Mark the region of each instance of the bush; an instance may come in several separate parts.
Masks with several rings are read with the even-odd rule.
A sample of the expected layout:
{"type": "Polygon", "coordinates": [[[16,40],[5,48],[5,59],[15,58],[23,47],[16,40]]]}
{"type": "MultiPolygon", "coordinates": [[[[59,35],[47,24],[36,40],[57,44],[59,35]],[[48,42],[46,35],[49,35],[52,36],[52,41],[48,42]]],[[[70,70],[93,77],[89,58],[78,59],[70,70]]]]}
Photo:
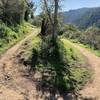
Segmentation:
{"type": "MultiPolygon", "coordinates": [[[[45,43],[42,43],[42,45],[38,46],[37,50],[38,49],[39,49],[38,54],[37,52],[38,56],[37,61],[34,61],[36,62],[34,68],[42,73],[42,78],[41,82],[40,82],[43,88],[46,87],[61,91],[65,92],[66,91],[68,92],[80,89],[82,85],[86,82],[88,75],[89,77],[87,69],[83,68],[80,68],[80,65],[82,65],[82,63],[80,59],[81,58],[77,56],[78,54],[73,50],[75,49],[69,46],[71,45],[65,45],[60,39],[56,39],[58,40],[52,42],[49,37],[46,37],[45,41],[40,41],[45,43]]],[[[33,59],[34,56],[31,58],[33,59]]],[[[33,60],[31,61],[34,62],[33,60]]],[[[67,42],[66,44],[68,44],[67,42]]],[[[34,54],[34,52],[32,53],[34,54]]]]}
{"type": "Polygon", "coordinates": [[[5,52],[5,48],[6,49],[16,42],[17,41],[32,29],[32,26],[30,24],[26,23],[20,24],[22,25],[17,25],[16,27],[14,26],[9,26],[9,27],[4,23],[1,21],[0,22],[0,45],[1,49],[0,47],[0,52],[1,54],[4,50],[5,52]]]}
{"type": "Polygon", "coordinates": [[[2,39],[6,39],[4,40],[8,42],[8,43],[13,39],[17,38],[17,34],[8,27],[3,23],[1,23],[0,26],[0,38],[2,39]]]}

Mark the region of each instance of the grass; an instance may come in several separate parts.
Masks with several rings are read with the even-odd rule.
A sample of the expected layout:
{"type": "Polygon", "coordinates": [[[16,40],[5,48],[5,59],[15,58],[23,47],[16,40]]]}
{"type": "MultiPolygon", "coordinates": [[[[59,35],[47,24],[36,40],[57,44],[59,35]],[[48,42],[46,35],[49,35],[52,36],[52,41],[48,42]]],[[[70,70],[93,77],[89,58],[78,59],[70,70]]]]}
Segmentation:
{"type": "Polygon", "coordinates": [[[9,27],[5,25],[5,24],[1,22],[0,25],[0,32],[1,30],[0,35],[1,33],[0,38],[0,54],[4,53],[6,50],[12,46],[17,42],[24,38],[29,32],[31,32],[33,26],[28,23],[25,22],[20,25],[18,25],[15,27],[13,26],[9,27]]]}
{"type": "Polygon", "coordinates": [[[77,60],[79,60],[80,63],[82,63],[86,62],[85,58],[80,52],[77,48],[75,48],[69,40],[65,39],[60,39],[63,41],[64,45],[64,47],[68,50],[66,51],[70,51],[72,48],[73,54],[77,60]]]}
{"type": "Polygon", "coordinates": [[[87,45],[81,43],[77,40],[75,40],[71,39],[72,42],[77,44],[84,48],[88,48],[86,49],[89,50],[89,51],[94,53],[96,56],[100,57],[100,50],[96,50],[92,48],[87,44],[87,45]]]}
{"type": "Polygon", "coordinates": [[[81,87],[85,85],[86,81],[87,82],[91,75],[90,76],[90,72],[88,68],[89,68],[88,64],[85,57],[84,57],[78,49],[73,46],[71,42],[65,39],[60,39],[63,41],[65,49],[66,49],[67,53],[66,54],[68,60],[69,58],[70,63],[75,63],[74,64],[74,66],[71,64],[71,69],[70,70],[72,74],[71,78],[75,80],[76,82],[76,89],[81,89],[81,87]]]}

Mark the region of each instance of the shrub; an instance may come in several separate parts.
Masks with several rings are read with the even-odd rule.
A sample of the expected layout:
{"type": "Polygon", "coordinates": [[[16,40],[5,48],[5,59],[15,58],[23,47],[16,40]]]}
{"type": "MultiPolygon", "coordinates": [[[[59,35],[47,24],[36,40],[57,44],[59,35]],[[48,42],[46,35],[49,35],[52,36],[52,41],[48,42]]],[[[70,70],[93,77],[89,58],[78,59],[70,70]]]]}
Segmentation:
{"type": "Polygon", "coordinates": [[[20,24],[22,25],[13,26],[9,26],[9,27],[4,23],[1,21],[0,22],[0,45],[1,49],[0,47],[0,53],[4,51],[13,44],[17,41],[32,29],[32,26],[30,24],[26,23],[27,22],[20,24]]]}
{"type": "MultiPolygon", "coordinates": [[[[80,58],[79,56],[78,58],[76,51],[75,53],[74,48],[71,47],[69,43],[69,45],[65,45],[60,39],[57,39],[55,42],[54,40],[52,45],[52,40],[48,37],[47,36],[45,40],[41,47],[41,45],[37,48],[41,48],[40,49],[37,54],[38,54],[38,57],[36,62],[34,68],[42,73],[42,78],[41,82],[40,82],[43,88],[46,87],[61,91],[65,92],[65,91],[69,92],[80,89],[82,85],[86,82],[88,75],[89,77],[87,69],[78,67],[83,64],[81,63],[80,58]]],[[[33,55],[32,59],[34,57],[33,55]]],[[[34,62],[33,59],[32,62],[34,62]]],[[[34,52],[33,53],[34,55],[34,52]]]]}

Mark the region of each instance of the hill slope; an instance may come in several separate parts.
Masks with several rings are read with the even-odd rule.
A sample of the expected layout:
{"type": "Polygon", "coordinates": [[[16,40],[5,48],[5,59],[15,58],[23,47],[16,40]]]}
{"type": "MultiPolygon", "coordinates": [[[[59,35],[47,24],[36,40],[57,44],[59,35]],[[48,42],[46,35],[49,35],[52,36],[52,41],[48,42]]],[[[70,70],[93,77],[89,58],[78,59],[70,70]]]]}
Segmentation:
{"type": "Polygon", "coordinates": [[[83,8],[75,10],[71,10],[67,12],[63,12],[62,15],[63,15],[63,19],[64,23],[68,23],[73,24],[77,26],[81,29],[84,29],[90,26],[95,25],[98,27],[100,27],[100,23],[99,25],[100,21],[100,7],[96,7],[94,8],[83,8]]]}

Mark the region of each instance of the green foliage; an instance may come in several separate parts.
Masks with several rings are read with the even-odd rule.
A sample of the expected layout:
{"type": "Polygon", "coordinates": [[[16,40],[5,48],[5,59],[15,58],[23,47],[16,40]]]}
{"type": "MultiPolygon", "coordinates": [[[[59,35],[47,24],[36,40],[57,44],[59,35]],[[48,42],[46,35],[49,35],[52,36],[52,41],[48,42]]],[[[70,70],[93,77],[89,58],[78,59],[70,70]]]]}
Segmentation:
{"type": "Polygon", "coordinates": [[[33,47],[35,47],[33,51],[32,61],[33,62],[35,62],[35,65],[32,63],[32,69],[33,69],[37,70],[41,72],[43,76],[42,75],[42,79],[40,83],[42,83],[42,86],[48,87],[50,88],[57,89],[61,91],[72,91],[80,89],[86,82],[88,78],[89,74],[89,73],[85,67],[87,67],[86,63],[83,56],[78,52],[80,51],[76,50],[75,49],[69,42],[64,39],[58,39],[55,41],[50,40],[50,37],[46,37],[45,41],[40,40],[42,39],[37,38],[34,40],[33,40],[34,42],[37,41],[36,46],[34,44],[33,47]],[[42,45],[38,45],[40,44],[40,41],[42,45]],[[37,53],[37,58],[36,55],[36,51],[37,53]],[[36,58],[34,61],[34,57],[36,58]]]}
{"type": "Polygon", "coordinates": [[[31,30],[33,26],[30,24],[25,22],[20,25],[19,24],[15,27],[12,26],[11,29],[19,35],[21,35],[25,33],[27,33],[31,30]]]}
{"type": "MultiPolygon", "coordinates": [[[[72,88],[73,90],[73,87],[76,91],[76,89],[80,89],[82,85],[83,86],[86,82],[89,77],[90,77],[89,72],[86,68],[88,65],[84,57],[80,52],[80,51],[75,48],[74,47],[69,41],[65,39],[60,39],[63,41],[65,49],[66,49],[66,51],[64,55],[66,56],[67,62],[68,63],[70,67],[69,68],[71,74],[69,76],[69,83],[68,83],[71,89],[72,88]]],[[[68,75],[67,78],[68,80],[68,75]]]]}
{"type": "Polygon", "coordinates": [[[9,0],[11,1],[7,0],[0,0],[0,19],[5,23],[8,25],[12,25],[21,24],[24,20],[24,14],[26,10],[26,5],[25,0],[9,0]]]}
{"type": "Polygon", "coordinates": [[[96,27],[89,27],[84,33],[84,37],[83,41],[79,41],[82,42],[85,44],[85,43],[90,45],[91,48],[95,49],[100,50],[100,44],[99,46],[100,42],[100,29],[96,27]]]}
{"type": "Polygon", "coordinates": [[[78,30],[74,25],[70,24],[65,24],[61,26],[59,26],[58,34],[61,35],[65,33],[66,32],[70,32],[68,33],[73,32],[77,32],[78,30]]]}
{"type": "Polygon", "coordinates": [[[33,18],[33,11],[35,10],[34,5],[34,3],[32,1],[28,0],[9,0],[11,1],[7,0],[0,0],[0,19],[9,26],[13,25],[22,24],[22,23],[24,20],[27,21],[32,18],[33,18]]]}
{"type": "Polygon", "coordinates": [[[0,37],[1,39],[5,39],[6,42],[7,40],[8,44],[12,39],[17,38],[17,34],[14,32],[8,27],[3,23],[1,23],[0,26],[0,37]]]}
{"type": "Polygon", "coordinates": [[[40,16],[36,16],[36,18],[35,16],[31,23],[36,26],[39,26],[40,28],[42,20],[40,16]]]}
{"type": "Polygon", "coordinates": [[[75,30],[75,26],[73,29],[73,26],[71,30],[70,27],[67,31],[66,29],[66,32],[61,36],[64,37],[71,39],[74,39],[74,42],[79,42],[85,45],[88,45],[88,49],[89,48],[93,49],[96,54],[99,55],[100,55],[99,53],[100,51],[100,44],[99,46],[100,42],[100,29],[94,26],[92,26],[88,28],[84,31],[82,31],[82,32],[77,29],[77,27],[75,30]]]}
{"type": "Polygon", "coordinates": [[[34,3],[33,2],[28,0],[27,2],[26,0],[27,4],[27,5],[24,18],[26,20],[24,21],[29,21],[30,19],[34,17],[33,11],[37,8],[34,8],[34,3]]]}
{"type": "Polygon", "coordinates": [[[15,27],[13,26],[9,27],[6,25],[1,21],[0,24],[0,53],[4,52],[6,49],[7,49],[17,41],[23,37],[24,35],[25,37],[25,34],[29,32],[32,28],[32,26],[30,24],[26,23],[20,24],[22,25],[18,25],[15,27]]]}
{"type": "Polygon", "coordinates": [[[62,32],[64,32],[62,36],[63,37],[76,39],[76,38],[80,37],[81,33],[80,32],[77,28],[77,27],[70,24],[68,24],[64,26],[63,29],[64,31],[62,32]]]}

